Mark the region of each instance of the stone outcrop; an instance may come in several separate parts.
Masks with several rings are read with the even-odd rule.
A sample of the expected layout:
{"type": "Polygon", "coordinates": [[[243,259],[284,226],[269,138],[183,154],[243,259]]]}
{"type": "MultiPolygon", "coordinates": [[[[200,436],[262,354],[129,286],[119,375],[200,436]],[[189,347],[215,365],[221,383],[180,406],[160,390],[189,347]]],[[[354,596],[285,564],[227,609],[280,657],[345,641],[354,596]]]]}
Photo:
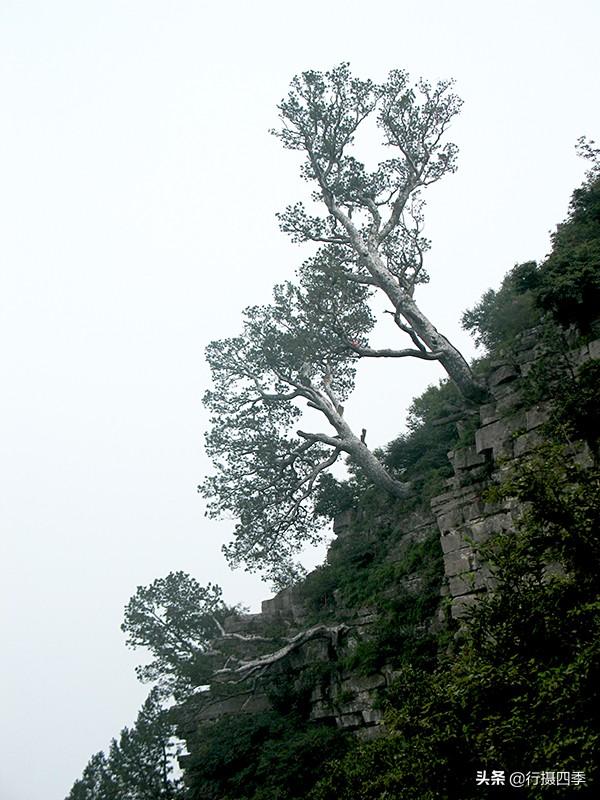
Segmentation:
{"type": "MultiPolygon", "coordinates": [[[[492,363],[488,381],[492,400],[479,408],[474,443],[447,453],[455,474],[446,483],[445,491],[431,500],[431,513],[419,512],[392,521],[402,533],[386,560],[401,562],[408,544],[425,540],[436,529],[439,533],[443,555],[445,581],[441,591],[449,600],[451,617],[461,619],[481,594],[494,587],[493,574],[477,553],[480,545],[497,532],[514,531],[523,509],[511,498],[495,504],[487,499],[489,488],[519,460],[531,453],[543,440],[543,427],[551,415],[551,405],[545,402],[528,408],[523,399],[523,381],[542,352],[535,330],[522,334],[509,358],[492,363]]],[[[385,667],[368,675],[359,675],[341,667],[359,644],[372,637],[377,618],[374,609],[345,610],[338,596],[335,622],[291,651],[268,670],[271,679],[284,674],[299,686],[309,678],[309,718],[316,723],[332,725],[367,739],[383,732],[382,715],[377,702],[381,692],[396,678],[393,669],[385,667]]],[[[259,680],[238,685],[217,680],[210,690],[199,692],[178,709],[179,735],[191,742],[201,728],[223,717],[265,711],[272,707],[267,684],[259,680]]],[[[227,619],[224,631],[242,636],[272,636],[288,642],[311,625],[299,588],[288,589],[263,602],[261,612],[227,619]]],[[[574,369],[590,359],[600,359],[600,339],[573,351],[569,356],[574,369]]],[[[339,537],[350,535],[356,523],[356,515],[348,511],[334,520],[334,533],[339,537]]],[[[421,587],[417,574],[402,579],[402,589],[418,596],[421,587]]],[[[391,525],[389,519],[370,518],[366,535],[377,536],[378,527],[391,525]]]]}
{"type": "MultiPolygon", "coordinates": [[[[200,728],[226,716],[268,711],[272,706],[269,697],[269,682],[283,676],[300,687],[309,680],[312,687],[308,693],[309,718],[316,723],[331,725],[365,739],[376,737],[383,732],[382,713],[377,704],[381,692],[394,681],[396,674],[392,668],[386,666],[368,675],[357,674],[343,666],[359,644],[372,638],[377,619],[373,609],[346,609],[340,601],[336,604],[336,618],[323,633],[303,643],[283,659],[269,667],[268,680],[246,681],[237,686],[217,679],[209,690],[199,692],[179,707],[177,717],[179,735],[190,743],[200,728]]],[[[301,591],[293,586],[262,602],[261,613],[236,616],[225,621],[224,633],[250,637],[272,636],[275,643],[280,636],[286,642],[308,628],[309,616],[303,604],[301,591]]],[[[402,539],[386,556],[386,563],[402,562],[408,545],[422,541],[435,530],[435,519],[431,514],[413,513],[395,522],[402,531],[402,539]]],[[[350,512],[336,518],[334,530],[338,537],[350,535],[355,520],[350,512]]],[[[403,581],[403,589],[417,597],[421,588],[418,576],[408,574],[403,581]]],[[[371,520],[375,536],[377,526],[385,521],[371,520]]]]}
{"type": "MultiPolygon", "coordinates": [[[[431,504],[440,532],[447,583],[444,591],[451,597],[451,614],[456,619],[462,617],[480,593],[493,587],[493,578],[489,568],[477,555],[478,547],[496,532],[513,531],[523,510],[510,498],[499,504],[486,502],[487,489],[520,460],[543,442],[543,426],[551,416],[551,405],[548,401],[528,408],[523,401],[523,381],[543,351],[534,330],[522,335],[506,361],[500,360],[493,364],[488,380],[493,401],[481,407],[474,445],[449,452],[448,456],[454,470],[454,476],[447,482],[447,491],[434,498],[431,504]]],[[[568,358],[574,370],[590,359],[600,359],[600,339],[570,352],[568,358]]]]}

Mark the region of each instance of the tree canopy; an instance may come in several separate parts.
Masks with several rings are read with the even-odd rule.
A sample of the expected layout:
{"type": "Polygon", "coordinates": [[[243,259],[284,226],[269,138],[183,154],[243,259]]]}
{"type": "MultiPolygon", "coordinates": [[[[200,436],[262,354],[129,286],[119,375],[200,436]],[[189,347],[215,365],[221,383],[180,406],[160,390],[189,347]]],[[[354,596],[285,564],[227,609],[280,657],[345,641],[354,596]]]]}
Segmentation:
{"type": "Polygon", "coordinates": [[[142,682],[157,682],[164,689],[172,692],[177,696],[183,696],[193,688],[208,682],[214,668],[221,663],[221,655],[212,653],[210,644],[220,633],[222,620],[232,611],[222,602],[220,586],[214,585],[201,586],[193,577],[179,571],[157,579],[147,586],[139,586],[125,608],[124,621],[121,628],[127,635],[127,645],[134,649],[142,647],[149,650],[153,657],[152,662],[137,667],[136,672],[142,682]]]}
{"type": "Polygon", "coordinates": [[[275,287],[273,305],[251,307],[245,310],[243,330],[239,336],[210,343],[206,357],[212,371],[214,388],[205,394],[204,402],[211,412],[211,427],[206,437],[206,448],[216,467],[216,474],[207,478],[199,488],[208,499],[208,513],[214,517],[229,513],[237,519],[234,542],[224,549],[231,563],[261,570],[277,585],[286,584],[300,573],[292,560],[299,547],[320,538],[323,519],[314,511],[313,493],[320,477],[345,453],[361,468],[370,480],[397,496],[404,496],[409,488],[394,478],[368,449],[363,438],[354,434],[344,417],[344,405],[353,387],[357,357],[355,350],[366,345],[366,335],[374,322],[366,302],[368,288],[348,282],[343,295],[330,289],[337,277],[323,273],[297,285],[287,283],[275,287]],[[318,416],[328,429],[324,432],[299,428],[318,416]],[[302,414],[309,409],[313,418],[302,414]]]}
{"type": "MultiPolygon", "coordinates": [[[[293,79],[288,96],[278,105],[283,127],[273,131],[285,148],[303,153],[301,176],[315,188],[311,198],[320,210],[312,215],[301,201],[289,206],[280,216],[281,228],[295,240],[318,243],[317,256],[304,264],[311,271],[326,271],[343,277],[342,285],[350,281],[382,292],[390,303],[395,325],[410,338],[411,346],[387,355],[437,359],[467,399],[480,400],[485,393],[460,353],[423,313],[414,300],[415,286],[428,279],[423,258],[429,244],[423,235],[423,190],[456,169],[457,146],[445,140],[446,131],[461,108],[461,100],[453,93],[451,80],[432,85],[422,80],[412,85],[406,72],[394,69],[383,84],[355,78],[346,63],[325,72],[307,71],[293,79]],[[359,130],[370,116],[376,120],[383,146],[392,152],[371,171],[355,155],[355,141],[359,130]]],[[[365,357],[384,354],[373,351],[358,353],[365,357]]]]}
{"type": "Polygon", "coordinates": [[[112,739],[108,756],[101,751],[92,756],[83,772],[82,777],[75,782],[66,800],[177,800],[182,797],[181,781],[173,775],[174,759],[180,750],[173,738],[174,732],[173,724],[169,722],[161,705],[161,692],[156,686],[150,693],[143,705],[132,728],[124,727],[118,739],[112,739]]]}
{"type": "Polygon", "coordinates": [[[365,429],[360,437],[348,427],[343,408],[353,388],[357,361],[361,358],[414,358],[439,361],[464,398],[479,401],[486,393],[462,356],[418,308],[413,297],[418,284],[428,280],[424,259],[429,244],[423,233],[423,191],[456,168],[457,146],[445,140],[447,130],[462,105],[449,82],[411,84],[408,74],[395,69],[381,85],[354,77],[346,63],[326,72],[307,71],[293,79],[288,97],[278,106],[284,127],[274,132],[286,148],[303,153],[301,176],[312,185],[316,215],[300,201],[279,214],[281,227],[296,241],[316,242],[317,248],[298,270],[298,283],[286,282],[275,287],[273,304],[246,308],[241,335],[210,343],[206,353],[215,385],[203,398],[212,415],[205,446],[217,469],[199,488],[208,500],[208,515],[236,518],[235,541],[224,549],[231,564],[261,570],[279,587],[300,576],[293,556],[302,545],[318,540],[323,522],[313,503],[314,489],[344,452],[368,480],[399,498],[410,490],[365,445],[365,429]],[[391,306],[387,310],[406,341],[403,348],[371,348],[368,338],[376,321],[369,300],[379,291],[391,306]],[[370,171],[353,151],[358,130],[370,116],[374,119],[389,155],[370,171]],[[319,413],[329,426],[325,431],[304,429],[304,409],[319,413]]]}
{"type": "Polygon", "coordinates": [[[540,268],[534,288],[539,306],[545,311],[550,313],[560,325],[577,325],[585,334],[589,332],[590,325],[597,321],[600,304],[600,148],[595,147],[595,143],[582,137],[578,143],[578,153],[591,164],[582,185],[572,193],[568,218],[559,225],[552,237],[552,251],[540,268]]]}

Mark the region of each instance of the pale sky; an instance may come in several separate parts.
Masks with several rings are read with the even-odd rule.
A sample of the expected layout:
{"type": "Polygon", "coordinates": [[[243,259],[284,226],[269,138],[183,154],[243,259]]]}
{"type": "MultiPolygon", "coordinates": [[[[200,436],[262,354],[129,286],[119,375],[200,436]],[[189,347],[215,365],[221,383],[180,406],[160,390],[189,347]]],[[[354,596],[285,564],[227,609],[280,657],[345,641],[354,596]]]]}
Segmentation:
{"type": "MultiPolygon", "coordinates": [[[[1,556],[0,800],[62,800],[91,756],[134,719],[148,689],[135,680],[136,654],[126,651],[120,627],[123,607],[137,587],[178,568],[224,587],[227,600],[255,607],[269,592],[256,576],[229,572],[219,549],[233,529],[233,522],[207,523],[196,486],[209,468],[201,448],[207,420],[200,401],[209,379],[202,352],[211,339],[237,334],[243,306],[268,300],[272,283],[290,277],[304,255],[278,231],[274,213],[300,196],[295,157],[268,134],[291,76],[304,69],[325,69],[346,59],[360,75],[381,81],[392,67],[431,79],[453,77],[466,105],[451,134],[460,147],[459,171],[430,191],[426,231],[434,244],[428,261],[431,281],[418,298],[437,326],[470,354],[474,352],[459,324],[460,314],[517,262],[545,256],[549,232],[566,214],[570,192],[581,180],[585,168],[573,152],[579,135],[600,138],[598,39],[600,7],[595,0],[483,3],[479,0],[395,2],[209,3],[188,0],[0,1],[0,304],[2,346],[1,441],[1,556]]],[[[357,428],[368,427],[372,445],[385,443],[400,431],[409,400],[439,376],[434,366],[419,364],[365,364],[346,412],[357,428]]]]}

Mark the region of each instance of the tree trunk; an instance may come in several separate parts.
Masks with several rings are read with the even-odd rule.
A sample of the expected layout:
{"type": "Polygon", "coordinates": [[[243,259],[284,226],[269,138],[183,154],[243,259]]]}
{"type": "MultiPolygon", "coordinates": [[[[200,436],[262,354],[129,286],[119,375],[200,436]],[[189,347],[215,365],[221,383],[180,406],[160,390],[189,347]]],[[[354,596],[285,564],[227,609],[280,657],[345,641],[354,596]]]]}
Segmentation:
{"type": "MultiPolygon", "coordinates": [[[[398,498],[405,498],[412,493],[412,484],[401,482],[392,477],[385,467],[367,446],[364,440],[365,429],[360,439],[356,436],[340,412],[340,404],[335,402],[335,397],[330,393],[330,397],[320,394],[320,402],[313,405],[324,413],[331,425],[335,428],[338,435],[335,439],[330,439],[326,443],[337,447],[348,454],[360,467],[373,484],[383,489],[398,498]]],[[[325,442],[324,436],[318,435],[318,440],[325,442]]]]}
{"type": "Polygon", "coordinates": [[[362,438],[357,437],[342,416],[335,412],[330,416],[330,420],[335,427],[340,437],[340,448],[349,454],[352,459],[363,471],[373,484],[385,490],[395,497],[402,499],[408,497],[412,492],[413,488],[411,483],[404,483],[393,478],[385,467],[366,445],[362,438]]]}
{"type": "Polygon", "coordinates": [[[486,388],[475,379],[467,362],[458,349],[454,347],[448,339],[439,332],[417,305],[411,296],[398,283],[397,279],[387,268],[378,254],[370,248],[364,261],[370,272],[387,296],[396,310],[406,319],[417,335],[432,352],[439,353],[438,360],[464,397],[470,401],[479,403],[485,400],[488,394],[486,388]]]}
{"type": "Polygon", "coordinates": [[[454,347],[448,339],[440,333],[418,307],[409,292],[401,286],[397,278],[389,269],[379,253],[379,240],[371,237],[366,241],[347,215],[340,210],[327,188],[322,186],[324,200],[331,214],[342,224],[348,235],[352,246],[378,287],[384,292],[397,312],[404,316],[417,335],[432,352],[439,353],[438,360],[464,397],[471,402],[480,403],[488,397],[487,389],[475,379],[467,362],[458,349],[454,347]]]}
{"type": "Polygon", "coordinates": [[[358,464],[367,477],[377,486],[385,490],[395,497],[402,499],[409,497],[413,490],[412,484],[401,482],[393,478],[382,464],[373,454],[364,443],[354,436],[351,441],[347,442],[346,446],[346,450],[357,465],[358,464]]]}
{"type": "Polygon", "coordinates": [[[318,638],[327,638],[334,642],[338,641],[340,635],[350,629],[343,623],[332,627],[322,624],[318,624],[297,634],[276,651],[250,661],[242,662],[233,668],[224,667],[214,672],[212,677],[223,682],[233,682],[238,683],[246,680],[258,672],[260,676],[273,665],[279,662],[304,644],[318,638]]]}
{"type": "Polygon", "coordinates": [[[475,379],[468,363],[458,349],[444,336],[438,331],[418,307],[412,298],[407,298],[400,301],[397,308],[406,318],[421,340],[433,351],[441,353],[438,360],[461,393],[466,399],[476,403],[484,402],[488,394],[486,388],[475,379]]]}

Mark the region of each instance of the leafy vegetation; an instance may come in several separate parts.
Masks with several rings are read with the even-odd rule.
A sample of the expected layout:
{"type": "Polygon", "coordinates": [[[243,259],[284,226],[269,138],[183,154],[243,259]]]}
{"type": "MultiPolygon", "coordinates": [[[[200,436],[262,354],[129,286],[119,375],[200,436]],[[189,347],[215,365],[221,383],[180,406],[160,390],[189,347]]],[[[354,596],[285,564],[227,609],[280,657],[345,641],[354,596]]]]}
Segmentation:
{"type": "MultiPolygon", "coordinates": [[[[154,660],[139,670],[140,679],[158,681],[132,730],[125,728],[106,754],[95,754],[67,800],[295,800],[475,800],[483,795],[474,780],[477,770],[584,772],[587,781],[579,787],[529,785],[519,790],[526,799],[596,797],[600,769],[600,362],[577,359],[572,350],[590,339],[596,329],[600,295],[600,180],[598,150],[581,144],[594,163],[582,187],[574,193],[569,216],[554,235],[552,252],[539,267],[531,262],[513,268],[498,290],[490,290],[462,321],[491,356],[511,357],[512,343],[523,333],[536,336],[542,352],[521,386],[524,404],[545,403],[551,409],[539,449],[502,470],[502,480],[488,488],[488,502],[516,501],[523,512],[516,530],[495,535],[480,548],[479,557],[490,566],[496,587],[475,605],[459,630],[440,620],[440,593],[443,571],[438,534],[426,528],[429,502],[451,474],[446,452],[471,443],[477,417],[453,382],[430,388],[411,405],[408,430],[375,455],[395,482],[411,484],[416,500],[380,491],[355,460],[350,480],[340,482],[325,473],[319,478],[314,513],[330,517],[352,508],[351,522],[331,546],[325,563],[298,586],[310,626],[326,626],[371,611],[377,617],[371,635],[337,661],[260,676],[271,710],[223,717],[197,727],[189,736],[185,792],[172,774],[173,727],[161,708],[161,691],[186,697],[236,657],[222,625],[228,613],[217,586],[202,587],[182,572],[139,588],[128,605],[123,627],[132,646],[149,648],[154,660]],[[369,675],[384,665],[395,668],[396,680],[380,697],[388,735],[363,742],[310,720],[310,691],[333,672],[369,675]],[[421,520],[420,533],[408,535],[399,520],[421,520]]],[[[294,382],[310,388],[313,375],[302,374],[305,340],[287,337],[282,313],[278,352],[259,352],[270,370],[275,359],[283,365],[287,340],[296,361],[294,382]]],[[[215,361],[237,358],[252,340],[215,342],[215,361]]],[[[228,636],[261,655],[265,637],[233,634],[228,636]]],[[[350,386],[357,346],[338,354],[350,386]]],[[[248,323],[261,329],[272,310],[249,309],[248,323]]],[[[341,160],[339,182],[349,204],[352,182],[341,160]]],[[[297,211],[286,223],[307,226],[318,224],[297,211]]],[[[322,325],[316,324],[312,343],[326,350],[322,325]]],[[[261,424],[254,430],[266,447],[271,428],[261,424]]],[[[364,304],[359,310],[364,334],[371,325],[364,304]]],[[[271,644],[291,641],[274,628],[271,644]]],[[[354,89],[372,93],[375,87],[356,84],[354,89]]],[[[244,386],[247,393],[257,388],[253,377],[244,386]]],[[[327,381],[320,388],[332,402],[327,381]]],[[[244,417],[249,393],[238,410],[244,417]]],[[[224,683],[220,700],[234,684],[224,683]]],[[[477,375],[485,375],[485,359],[477,375]]]]}
{"type": "Polygon", "coordinates": [[[180,700],[196,687],[205,684],[210,680],[213,670],[222,664],[223,656],[211,651],[210,644],[220,633],[221,623],[234,610],[227,607],[221,600],[221,588],[215,585],[201,586],[193,577],[179,571],[155,580],[147,587],[139,586],[125,608],[124,621],[120,629],[127,634],[127,645],[134,649],[142,647],[150,651],[154,660],[137,668],[138,678],[143,682],[154,682],[180,700]]]}
{"type": "Polygon", "coordinates": [[[93,756],[84,770],[81,778],[76,781],[66,800],[179,800],[183,797],[181,779],[174,777],[174,758],[181,751],[174,739],[174,727],[163,710],[160,689],[154,688],[143,705],[132,728],[124,727],[118,739],[112,739],[108,755],[101,751],[93,756]]]}
{"type": "Polygon", "coordinates": [[[349,425],[343,409],[353,388],[357,361],[362,358],[414,358],[438,361],[462,396],[474,403],[486,398],[486,389],[460,352],[427,318],[414,299],[416,287],[428,279],[424,260],[429,244],[422,234],[425,189],[456,169],[457,146],[446,140],[447,129],[460,110],[461,101],[452,91],[452,81],[411,83],[407,72],[393,69],[384,83],[358,79],[344,62],[328,72],[306,71],[292,79],[288,95],[278,106],[282,127],[272,132],[286,148],[301,154],[300,176],[311,185],[314,215],[299,201],[279,215],[281,227],[296,242],[311,242],[314,251],[297,272],[298,282],[276,285],[271,305],[245,309],[242,335],[212,342],[205,353],[213,375],[213,387],[203,399],[212,416],[205,446],[215,470],[198,488],[208,501],[208,515],[235,517],[234,541],[223,549],[230,564],[263,573],[278,589],[290,584],[304,574],[294,555],[306,545],[318,542],[323,527],[319,511],[330,506],[313,502],[318,481],[344,453],[370,484],[402,499],[414,488],[394,478],[349,425]],[[385,299],[398,333],[409,346],[399,349],[370,347],[369,336],[375,323],[371,300],[378,293],[385,299]],[[381,161],[372,173],[357,156],[357,135],[369,118],[393,157],[381,161]],[[321,415],[317,430],[298,429],[307,408],[321,415]]]}
{"type": "Polygon", "coordinates": [[[231,564],[262,571],[279,587],[291,584],[302,572],[292,559],[303,544],[320,541],[323,523],[313,506],[313,491],[317,478],[333,466],[342,453],[347,454],[374,484],[399,497],[406,492],[350,428],[344,416],[344,405],[353,387],[357,357],[347,341],[361,342],[373,324],[364,287],[350,284],[342,303],[330,287],[337,282],[325,275],[297,288],[290,284],[276,287],[272,306],[247,308],[245,312],[243,335],[210,343],[206,355],[213,374],[214,389],[205,394],[204,402],[213,415],[205,443],[216,470],[199,488],[208,500],[208,513],[212,516],[233,515],[237,520],[234,542],[223,548],[231,564]],[[326,426],[326,433],[297,429],[307,408],[322,415],[317,427],[326,426]],[[332,341],[326,325],[331,317],[344,328],[346,340],[332,341]]]}
{"type": "Polygon", "coordinates": [[[377,614],[377,623],[368,641],[360,642],[342,667],[368,675],[384,664],[400,663],[408,659],[430,659],[435,652],[434,638],[427,629],[439,602],[439,594],[443,573],[439,536],[433,530],[421,541],[403,542],[403,530],[379,528],[377,536],[369,536],[358,526],[333,544],[329,551],[326,564],[311,573],[301,585],[302,597],[313,621],[330,619],[367,609],[377,614]],[[415,588],[406,583],[409,578],[415,588]]]}
{"type": "Polygon", "coordinates": [[[346,741],[335,728],[310,724],[299,715],[272,711],[225,718],[200,729],[197,744],[193,749],[193,755],[186,764],[187,780],[190,786],[189,800],[289,800],[304,797],[316,781],[324,762],[333,755],[342,755],[346,748],[346,741]]]}
{"type": "Polygon", "coordinates": [[[552,247],[550,254],[539,266],[533,262],[517,265],[504,279],[500,289],[487,291],[477,305],[463,314],[463,326],[473,334],[476,342],[490,352],[509,347],[520,332],[537,324],[542,318],[559,326],[558,330],[572,326],[587,338],[598,333],[598,310],[600,306],[600,150],[582,138],[578,144],[579,153],[591,163],[583,184],[573,192],[567,219],[558,226],[551,239],[552,247]]]}
{"type": "Polygon", "coordinates": [[[519,333],[537,324],[540,320],[540,311],[536,304],[536,298],[531,287],[538,269],[534,261],[515,266],[505,277],[498,290],[490,289],[486,291],[477,305],[462,314],[462,326],[472,334],[476,344],[485,348],[488,352],[495,351],[511,346],[519,333]]]}
{"type": "Polygon", "coordinates": [[[579,141],[579,152],[592,163],[585,181],[572,195],[569,216],[557,229],[552,238],[552,251],[540,270],[534,285],[537,301],[541,309],[550,313],[557,322],[564,326],[575,325],[584,333],[590,333],[597,321],[600,304],[600,149],[596,149],[593,142],[579,141]]]}
{"type": "Polygon", "coordinates": [[[368,288],[370,294],[380,294],[393,309],[393,320],[403,340],[411,345],[400,350],[376,349],[349,342],[354,352],[361,357],[412,357],[438,361],[465,397],[480,402],[486,393],[460,352],[434,326],[415,302],[415,288],[428,279],[424,259],[430,243],[423,235],[423,196],[429,186],[456,170],[457,146],[446,140],[447,131],[463,102],[452,92],[452,80],[431,84],[423,79],[412,83],[406,71],[392,70],[383,84],[354,77],[348,64],[342,63],[328,72],[306,71],[292,79],[289,93],[278,106],[283,127],[273,132],[286,148],[301,153],[301,177],[310,184],[314,202],[309,212],[301,201],[287,207],[279,217],[282,230],[298,242],[309,242],[318,245],[317,255],[305,262],[301,271],[312,276],[328,275],[335,280],[332,289],[343,302],[349,283],[368,288]],[[362,159],[359,143],[369,123],[390,155],[370,169],[362,159]]]}

